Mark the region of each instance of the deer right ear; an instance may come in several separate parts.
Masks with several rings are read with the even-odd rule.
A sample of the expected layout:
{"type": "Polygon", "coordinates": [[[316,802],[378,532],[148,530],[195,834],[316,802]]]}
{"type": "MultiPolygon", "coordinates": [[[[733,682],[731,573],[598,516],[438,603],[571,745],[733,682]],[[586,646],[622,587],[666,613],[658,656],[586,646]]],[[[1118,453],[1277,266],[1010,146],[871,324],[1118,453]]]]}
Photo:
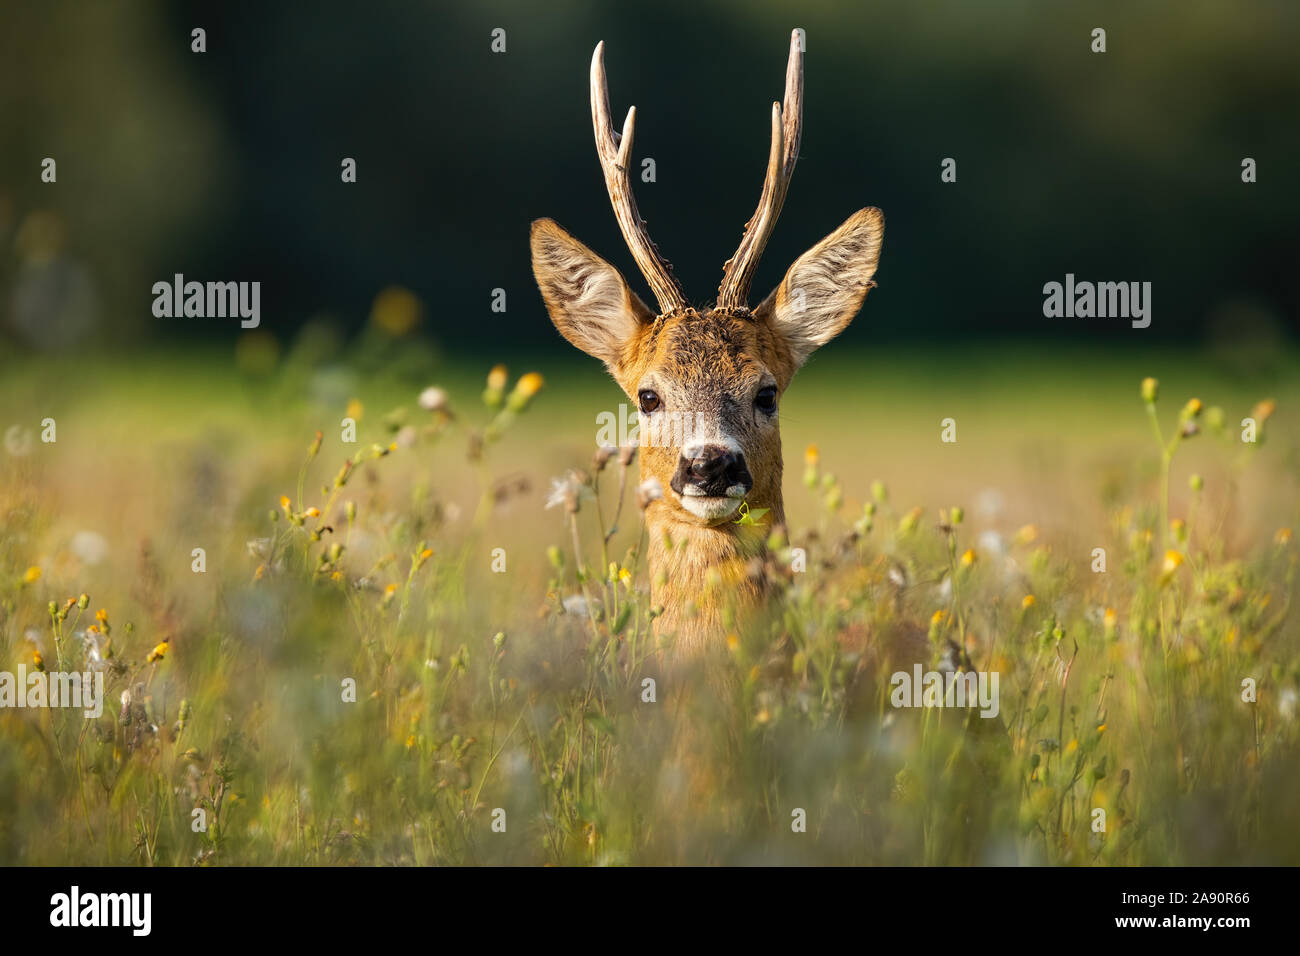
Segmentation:
{"type": "Polygon", "coordinates": [[[549,218],[533,221],[531,232],[531,244],[533,271],[552,321],[557,329],[570,343],[613,368],[623,361],[627,348],[638,336],[644,324],[653,321],[654,315],[629,287],[619,271],[549,218]]]}

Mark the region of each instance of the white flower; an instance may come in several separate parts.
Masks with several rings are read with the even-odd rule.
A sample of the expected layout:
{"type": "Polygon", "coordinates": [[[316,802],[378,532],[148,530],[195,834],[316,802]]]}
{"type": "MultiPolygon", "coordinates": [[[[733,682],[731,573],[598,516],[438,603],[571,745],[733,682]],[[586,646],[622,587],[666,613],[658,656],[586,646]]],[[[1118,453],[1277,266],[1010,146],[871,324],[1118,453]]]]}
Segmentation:
{"type": "Polygon", "coordinates": [[[108,543],[104,537],[96,532],[83,530],[76,533],[71,540],[70,548],[79,560],[88,565],[96,565],[107,559],[109,548],[108,543]]]}
{"type": "Polygon", "coordinates": [[[435,386],[430,386],[422,391],[419,396],[418,403],[420,407],[429,411],[437,411],[447,408],[447,396],[444,390],[435,386]]]}
{"type": "Polygon", "coordinates": [[[637,497],[638,507],[644,510],[652,502],[663,498],[663,488],[661,483],[657,478],[651,477],[640,483],[637,489],[637,497]]]}
{"type": "Polygon", "coordinates": [[[590,495],[590,491],[576,472],[570,471],[562,478],[552,478],[551,483],[551,489],[545,505],[547,509],[562,506],[571,514],[575,513],[579,510],[581,500],[585,497],[590,495]]]}

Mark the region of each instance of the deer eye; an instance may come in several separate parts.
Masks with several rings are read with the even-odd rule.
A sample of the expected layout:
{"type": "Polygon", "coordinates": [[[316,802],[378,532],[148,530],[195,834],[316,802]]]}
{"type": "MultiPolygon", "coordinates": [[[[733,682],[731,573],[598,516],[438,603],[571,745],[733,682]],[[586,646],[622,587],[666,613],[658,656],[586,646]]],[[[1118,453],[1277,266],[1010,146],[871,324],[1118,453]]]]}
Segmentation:
{"type": "Polygon", "coordinates": [[[657,410],[661,404],[661,400],[657,393],[652,390],[644,389],[639,391],[638,396],[640,411],[645,414],[650,414],[657,410]]]}
{"type": "Polygon", "coordinates": [[[759,411],[769,415],[775,413],[777,406],[777,388],[769,386],[759,390],[755,398],[755,405],[759,411]]]}

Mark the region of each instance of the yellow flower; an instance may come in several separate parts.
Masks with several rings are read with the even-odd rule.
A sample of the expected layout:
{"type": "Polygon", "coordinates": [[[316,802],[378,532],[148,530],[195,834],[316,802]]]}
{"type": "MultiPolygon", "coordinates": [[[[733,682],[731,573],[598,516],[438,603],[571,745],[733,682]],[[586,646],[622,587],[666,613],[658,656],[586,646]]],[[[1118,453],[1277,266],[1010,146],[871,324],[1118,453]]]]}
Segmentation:
{"type": "Polygon", "coordinates": [[[1112,607],[1106,607],[1103,617],[1103,623],[1104,627],[1108,632],[1114,630],[1117,622],[1117,611],[1112,607]]]}
{"type": "Polygon", "coordinates": [[[1036,603],[1035,595],[1029,594],[1022,599],[1022,609],[1028,610],[1028,609],[1033,607],[1036,603]]]}
{"type": "Polygon", "coordinates": [[[353,398],[348,401],[345,413],[346,417],[359,421],[363,417],[364,408],[363,404],[357,398],[353,398]]]}
{"type": "Polygon", "coordinates": [[[38,671],[44,672],[45,668],[42,655],[39,650],[35,650],[33,653],[34,664],[38,671]]]}
{"type": "Polygon", "coordinates": [[[1280,546],[1284,546],[1288,544],[1292,537],[1292,529],[1288,527],[1278,528],[1275,534],[1275,543],[1280,546]]]}
{"type": "Polygon", "coordinates": [[[933,612],[931,620],[931,625],[936,625],[941,624],[947,615],[946,611],[942,609],[933,612]]]}
{"type": "Polygon", "coordinates": [[[146,663],[151,663],[163,659],[167,653],[168,647],[168,643],[164,641],[155,646],[146,659],[146,663]]]}
{"type": "Polygon", "coordinates": [[[487,378],[487,387],[492,390],[498,392],[504,389],[508,379],[508,374],[507,367],[503,364],[496,364],[490,371],[487,378]]]}
{"type": "Polygon", "coordinates": [[[1158,380],[1152,377],[1143,378],[1141,385],[1141,396],[1146,403],[1153,403],[1156,401],[1158,394],[1158,380]]]}
{"type": "Polygon", "coordinates": [[[976,555],[973,549],[967,549],[963,554],[961,558],[961,565],[968,567],[974,564],[976,559],[976,555]]]}
{"type": "Polygon", "coordinates": [[[542,374],[535,372],[530,372],[521,377],[515,386],[515,390],[526,398],[530,398],[538,393],[544,385],[544,380],[542,374]]]}
{"type": "Polygon", "coordinates": [[[319,509],[313,506],[307,509],[304,513],[306,517],[315,518],[319,517],[321,513],[319,509]]]}
{"type": "Polygon", "coordinates": [[[739,647],[739,637],[734,633],[729,633],[727,636],[726,641],[728,649],[734,651],[739,647]]]}
{"type": "Polygon", "coordinates": [[[808,445],[805,451],[805,462],[808,467],[812,468],[817,466],[819,462],[819,448],[817,444],[813,443],[808,445]]]}
{"type": "Polygon", "coordinates": [[[1036,526],[1032,524],[1028,524],[1021,527],[1017,532],[1015,536],[1016,543],[1023,544],[1031,543],[1036,540],[1038,533],[1036,526]]]}
{"type": "Polygon", "coordinates": [[[102,608],[95,613],[96,620],[102,623],[106,622],[108,618],[108,614],[106,610],[102,608]]]}
{"type": "Polygon", "coordinates": [[[906,534],[915,530],[923,513],[922,507],[915,507],[902,517],[899,526],[899,533],[906,534]]]}
{"type": "Polygon", "coordinates": [[[39,580],[42,574],[41,567],[33,565],[28,568],[25,573],[23,579],[25,584],[32,584],[39,580]]]}
{"type": "Polygon", "coordinates": [[[282,495],[280,498],[280,504],[282,509],[287,513],[289,513],[291,508],[291,499],[286,495],[282,495]]]}
{"type": "Polygon", "coordinates": [[[1164,575],[1171,575],[1181,566],[1184,561],[1184,557],[1182,553],[1171,549],[1166,552],[1164,560],[1163,571],[1164,575]]]}
{"type": "Polygon", "coordinates": [[[1267,399],[1256,404],[1252,410],[1252,417],[1261,425],[1273,414],[1276,408],[1276,402],[1271,399],[1267,399]]]}

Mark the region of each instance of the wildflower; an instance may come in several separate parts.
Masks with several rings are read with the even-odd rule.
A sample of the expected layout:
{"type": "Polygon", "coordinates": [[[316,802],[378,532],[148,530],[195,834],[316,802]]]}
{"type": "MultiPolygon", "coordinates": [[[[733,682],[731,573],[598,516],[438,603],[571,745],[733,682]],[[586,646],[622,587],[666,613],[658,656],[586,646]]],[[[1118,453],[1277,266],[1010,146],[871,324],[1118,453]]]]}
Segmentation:
{"type": "Polygon", "coordinates": [[[32,565],[25,572],[23,579],[25,584],[32,584],[39,580],[42,574],[41,567],[32,565]]]}
{"type": "Polygon", "coordinates": [[[347,404],[345,413],[346,417],[356,420],[361,420],[365,408],[358,398],[351,398],[347,404]]]}
{"type": "Polygon", "coordinates": [[[1251,416],[1261,425],[1273,414],[1276,408],[1276,402],[1271,399],[1266,399],[1256,404],[1252,410],[1251,416]]]}
{"type": "Polygon", "coordinates": [[[98,565],[108,557],[109,549],[108,543],[103,536],[93,531],[82,530],[75,533],[72,538],[69,546],[71,551],[79,560],[88,565],[98,565]]]}
{"type": "Polygon", "coordinates": [[[306,517],[315,518],[319,517],[321,513],[319,509],[313,506],[308,508],[304,513],[306,517]]]}
{"type": "Polygon", "coordinates": [[[562,599],[562,606],[565,613],[577,616],[588,616],[590,613],[586,599],[581,595],[571,595],[562,599]]]}
{"type": "Polygon", "coordinates": [[[436,412],[445,410],[447,406],[447,394],[442,388],[431,386],[422,391],[417,400],[420,407],[431,412],[436,412]]]}
{"type": "Polygon", "coordinates": [[[39,672],[44,672],[45,668],[43,658],[39,649],[33,651],[33,657],[34,665],[39,672]]]}
{"type": "Polygon", "coordinates": [[[807,446],[805,453],[805,463],[808,468],[817,468],[820,458],[818,445],[814,443],[807,446]]]}
{"type": "Polygon", "coordinates": [[[1172,549],[1166,551],[1161,574],[1161,583],[1164,584],[1169,582],[1177,570],[1184,562],[1184,557],[1182,553],[1172,549]]]}
{"type": "Polygon", "coordinates": [[[1170,521],[1170,530],[1176,540],[1180,543],[1185,543],[1187,538],[1186,522],[1182,519],[1176,518],[1170,521]]]}
{"type": "Polygon", "coordinates": [[[1032,524],[1028,524],[1021,527],[1017,532],[1015,536],[1015,542],[1018,544],[1026,544],[1031,543],[1037,539],[1038,533],[1036,526],[1032,524]]]}
{"type": "Polygon", "coordinates": [[[152,663],[163,659],[167,653],[168,647],[168,641],[165,639],[155,646],[146,659],[146,663],[152,663]]]}
{"type": "Polygon", "coordinates": [[[519,379],[507,400],[507,409],[516,412],[522,412],[544,385],[544,380],[540,373],[532,372],[526,374],[519,379]]]}
{"type": "Polygon", "coordinates": [[[88,595],[82,592],[77,599],[77,605],[80,610],[84,610],[88,607],[89,601],[88,595]]]}
{"type": "Polygon", "coordinates": [[[1288,527],[1282,527],[1277,530],[1274,537],[1275,543],[1280,547],[1284,547],[1291,541],[1292,535],[1292,529],[1288,527]]]}
{"type": "Polygon", "coordinates": [[[1103,617],[1103,626],[1107,636],[1113,636],[1116,630],[1117,618],[1117,611],[1112,607],[1107,607],[1104,612],[1103,617]]]}
{"type": "Polygon", "coordinates": [[[499,408],[502,402],[503,392],[508,379],[508,373],[505,365],[499,364],[490,369],[487,379],[487,386],[482,396],[484,403],[492,410],[499,408]]]}
{"type": "Polygon", "coordinates": [[[1203,403],[1197,398],[1190,398],[1180,413],[1180,417],[1185,420],[1189,420],[1200,415],[1203,409],[1203,403]]]}
{"type": "Polygon", "coordinates": [[[286,495],[282,495],[280,498],[280,505],[286,514],[291,514],[291,499],[286,495]]]}
{"type": "Polygon", "coordinates": [[[638,507],[644,512],[652,502],[663,498],[663,488],[661,482],[656,478],[652,477],[640,483],[637,489],[637,499],[638,507]]]}
{"type": "Polygon", "coordinates": [[[975,563],[976,557],[974,550],[968,548],[963,554],[961,558],[961,564],[965,567],[970,567],[975,563]]]}
{"type": "Polygon", "coordinates": [[[1143,378],[1141,385],[1141,396],[1144,401],[1149,404],[1155,404],[1158,394],[1158,380],[1152,377],[1143,378]]]}
{"type": "Polygon", "coordinates": [[[728,634],[726,638],[726,643],[729,650],[734,651],[738,649],[740,644],[738,636],[734,632],[728,634]]]}
{"type": "Polygon", "coordinates": [[[618,453],[618,449],[614,446],[610,445],[601,445],[597,449],[593,456],[592,463],[594,473],[600,473],[612,458],[618,453]]]}
{"type": "Polygon", "coordinates": [[[1036,602],[1035,595],[1029,594],[1022,599],[1022,609],[1027,610],[1035,606],[1036,602]]]}
{"type": "Polygon", "coordinates": [[[547,509],[563,505],[567,514],[576,514],[580,509],[581,499],[587,490],[586,486],[577,472],[570,471],[562,478],[552,480],[551,490],[545,505],[547,509]]]}
{"type": "Polygon", "coordinates": [[[631,465],[636,456],[639,447],[633,443],[622,446],[619,450],[619,462],[621,466],[625,468],[631,465]]]}
{"type": "Polygon", "coordinates": [[[633,587],[633,577],[631,573],[626,567],[621,567],[618,573],[618,579],[630,593],[633,587]]]}
{"type": "Polygon", "coordinates": [[[907,534],[915,530],[923,513],[923,509],[918,506],[910,510],[901,520],[899,526],[899,534],[907,534]]]}

